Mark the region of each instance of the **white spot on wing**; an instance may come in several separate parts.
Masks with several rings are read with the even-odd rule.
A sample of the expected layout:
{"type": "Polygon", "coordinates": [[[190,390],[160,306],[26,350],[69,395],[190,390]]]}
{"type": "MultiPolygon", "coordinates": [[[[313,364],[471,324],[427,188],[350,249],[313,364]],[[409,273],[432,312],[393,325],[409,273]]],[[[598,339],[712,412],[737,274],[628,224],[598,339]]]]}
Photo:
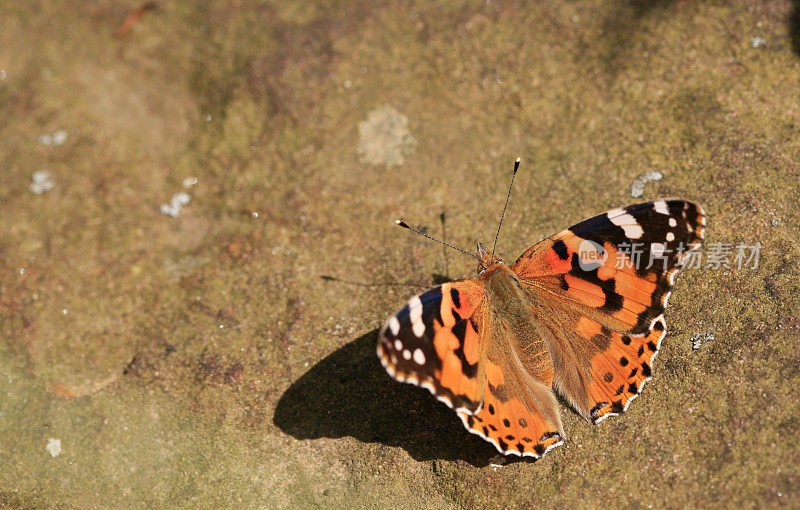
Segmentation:
{"type": "Polygon", "coordinates": [[[422,365],[425,363],[426,359],[424,354],[421,349],[418,348],[414,351],[413,356],[414,360],[417,364],[422,365]]]}
{"type": "Polygon", "coordinates": [[[672,242],[675,238],[674,234],[672,232],[668,232],[666,235],[666,239],[668,242],[672,242]]]}
{"type": "Polygon", "coordinates": [[[654,209],[657,212],[664,215],[670,215],[670,213],[666,202],[662,200],[661,201],[657,201],[653,203],[654,209]]]}
{"type": "Polygon", "coordinates": [[[412,324],[412,330],[417,337],[421,337],[425,331],[425,327],[422,321],[422,304],[418,296],[415,296],[408,302],[410,319],[412,324]]]}
{"type": "Polygon", "coordinates": [[[618,209],[607,212],[608,219],[614,224],[622,228],[626,236],[631,239],[640,239],[643,234],[643,230],[633,216],[624,212],[624,210],[618,209]],[[623,214],[618,214],[620,210],[623,214]]]}
{"type": "Polygon", "coordinates": [[[673,286],[675,277],[676,276],[678,271],[677,268],[673,268],[668,274],[668,282],[670,286],[673,286]]]}
{"type": "Polygon", "coordinates": [[[662,243],[652,243],[651,246],[651,252],[654,257],[660,257],[664,253],[666,248],[664,244],[662,243]]]}
{"type": "Polygon", "coordinates": [[[388,325],[389,329],[391,332],[393,336],[397,336],[398,333],[400,328],[400,324],[398,319],[396,319],[398,318],[394,316],[389,320],[388,325]]]}
{"type": "Polygon", "coordinates": [[[401,341],[402,340],[396,339],[394,343],[395,350],[400,351],[402,350],[403,346],[403,345],[401,341]]]}
{"type": "Polygon", "coordinates": [[[406,349],[405,348],[402,352],[402,357],[406,360],[410,360],[412,356],[410,350],[406,349]]]}
{"type": "Polygon", "coordinates": [[[677,220],[673,217],[671,218],[669,218],[669,223],[670,227],[675,227],[677,224],[677,220]]]}

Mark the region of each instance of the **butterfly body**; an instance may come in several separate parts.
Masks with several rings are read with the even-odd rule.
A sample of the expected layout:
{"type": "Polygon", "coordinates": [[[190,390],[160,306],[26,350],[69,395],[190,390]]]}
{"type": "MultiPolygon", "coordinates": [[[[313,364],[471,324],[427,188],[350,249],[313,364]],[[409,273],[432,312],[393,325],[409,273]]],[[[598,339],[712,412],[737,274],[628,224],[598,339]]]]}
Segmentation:
{"type": "Polygon", "coordinates": [[[666,332],[662,315],[677,271],[691,251],[697,248],[704,234],[705,216],[700,206],[681,200],[663,200],[613,210],[589,219],[535,244],[510,266],[478,244],[478,278],[450,282],[414,297],[384,325],[379,337],[378,355],[387,372],[396,379],[424,387],[455,410],[467,429],[492,443],[501,453],[538,458],[563,442],[564,434],[554,390],[561,394],[581,416],[594,424],[624,412],[651,376],[651,365],[666,332]],[[641,242],[648,266],[618,264],[634,261],[622,252],[626,243],[641,242]]]}
{"type": "Polygon", "coordinates": [[[548,385],[552,385],[553,373],[552,359],[544,342],[537,317],[532,311],[536,309],[532,295],[525,291],[516,274],[505,265],[497,264],[480,276],[487,294],[485,298],[490,324],[490,331],[496,331],[497,339],[488,341],[492,345],[502,346],[508,343],[508,350],[501,355],[511,358],[516,365],[536,379],[548,385]]]}

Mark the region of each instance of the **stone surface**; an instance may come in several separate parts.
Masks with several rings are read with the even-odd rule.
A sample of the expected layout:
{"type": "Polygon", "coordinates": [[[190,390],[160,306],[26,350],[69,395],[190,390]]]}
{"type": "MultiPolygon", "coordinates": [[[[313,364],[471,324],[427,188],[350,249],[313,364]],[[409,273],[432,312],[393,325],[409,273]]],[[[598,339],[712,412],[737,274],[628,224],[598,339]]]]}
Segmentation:
{"type": "Polygon", "coordinates": [[[0,261],[0,507],[92,507],[307,508],[385,507],[462,508],[714,506],[800,506],[800,370],[800,242],[798,199],[800,46],[797,2],[450,2],[424,3],[240,1],[162,2],[123,31],[116,29],[138,2],[35,0],[7,5],[0,19],[0,261]],[[398,216],[462,248],[492,241],[515,159],[523,158],[497,251],[510,261],[538,239],[591,215],[630,203],[630,183],[645,171],[662,171],[664,179],[646,184],[641,201],[672,195],[702,202],[708,213],[708,243],[762,243],[757,269],[699,267],[679,276],[666,316],[668,333],[646,389],[625,414],[592,427],[564,406],[565,444],[537,463],[497,461],[493,447],[464,431],[455,414],[425,392],[390,380],[375,357],[376,328],[413,295],[442,278],[473,277],[474,262],[393,225],[398,216]],[[361,124],[383,105],[392,105],[387,140],[360,154],[361,124]],[[192,198],[176,218],[160,214],[159,206],[183,188],[192,198]],[[47,168],[55,185],[40,195],[30,192],[32,174],[47,168]],[[713,332],[715,339],[692,352],[694,332],[713,332]],[[40,135],[67,132],[63,145],[38,143],[40,135]],[[57,457],[47,452],[49,438],[63,445],[57,457]],[[755,34],[770,42],[756,51],[749,44],[755,34]]]}

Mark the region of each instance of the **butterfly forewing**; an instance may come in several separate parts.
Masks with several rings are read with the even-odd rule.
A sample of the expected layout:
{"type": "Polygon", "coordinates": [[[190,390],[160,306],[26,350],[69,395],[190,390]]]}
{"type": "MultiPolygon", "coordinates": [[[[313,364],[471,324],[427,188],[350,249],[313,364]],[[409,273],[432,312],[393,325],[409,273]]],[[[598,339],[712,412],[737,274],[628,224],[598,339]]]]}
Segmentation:
{"type": "Polygon", "coordinates": [[[378,355],[387,372],[395,379],[427,388],[442,401],[451,407],[472,413],[479,408],[483,388],[479,381],[478,364],[485,345],[482,329],[484,325],[482,308],[484,296],[483,286],[475,280],[462,280],[441,285],[413,298],[395,315],[390,318],[383,327],[379,336],[378,355]]]}
{"type": "Polygon", "coordinates": [[[525,284],[540,288],[539,294],[545,293],[592,316],[610,328],[635,335],[647,334],[655,319],[663,313],[677,272],[693,249],[698,248],[704,235],[705,215],[699,205],[680,200],[662,200],[613,210],[584,221],[536,244],[525,252],[511,268],[525,284]]]}

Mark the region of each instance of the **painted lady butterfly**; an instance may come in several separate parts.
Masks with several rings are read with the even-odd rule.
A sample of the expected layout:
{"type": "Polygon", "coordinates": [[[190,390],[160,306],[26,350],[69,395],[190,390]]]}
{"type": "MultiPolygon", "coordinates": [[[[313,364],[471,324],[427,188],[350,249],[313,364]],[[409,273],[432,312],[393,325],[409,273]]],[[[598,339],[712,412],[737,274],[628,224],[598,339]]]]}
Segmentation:
{"type": "Polygon", "coordinates": [[[538,458],[563,443],[564,434],[553,389],[563,396],[582,417],[595,424],[624,412],[650,378],[652,364],[665,334],[664,312],[677,272],[691,252],[699,247],[705,231],[705,216],[702,207],[688,201],[667,199],[615,209],[586,220],[532,246],[510,267],[478,243],[478,280],[466,279],[443,284],[412,298],[396,315],[390,317],[380,332],[377,353],[384,368],[396,380],[424,387],[455,411],[468,431],[484,438],[504,454],[538,458]]]}

